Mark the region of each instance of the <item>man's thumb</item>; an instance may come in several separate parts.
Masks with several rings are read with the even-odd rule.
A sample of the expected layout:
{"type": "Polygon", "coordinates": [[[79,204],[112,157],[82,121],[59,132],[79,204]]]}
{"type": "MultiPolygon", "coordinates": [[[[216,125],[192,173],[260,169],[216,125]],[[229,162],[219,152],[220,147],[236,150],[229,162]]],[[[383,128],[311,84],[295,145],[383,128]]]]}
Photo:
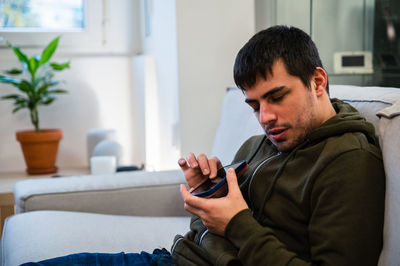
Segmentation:
{"type": "Polygon", "coordinates": [[[227,193],[236,192],[239,188],[237,178],[237,176],[234,169],[233,168],[229,168],[227,172],[227,180],[228,188],[229,192],[227,193]]]}

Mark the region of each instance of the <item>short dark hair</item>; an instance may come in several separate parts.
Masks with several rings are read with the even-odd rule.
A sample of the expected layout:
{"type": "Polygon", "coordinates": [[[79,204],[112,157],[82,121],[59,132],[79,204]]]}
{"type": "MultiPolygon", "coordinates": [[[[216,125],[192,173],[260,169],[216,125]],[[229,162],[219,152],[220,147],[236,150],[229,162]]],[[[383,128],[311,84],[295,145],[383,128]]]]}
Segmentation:
{"type": "MultiPolygon", "coordinates": [[[[236,58],[234,66],[234,79],[237,86],[243,90],[255,85],[257,76],[260,75],[267,80],[267,71],[272,74],[272,66],[277,59],[282,59],[286,69],[289,74],[300,78],[304,85],[310,88],[310,80],[317,66],[323,68],[322,63],[315,45],[308,34],[298,28],[279,25],[269,28],[259,32],[252,37],[240,50],[236,58]]],[[[326,90],[329,94],[329,87],[327,82],[326,90]]]]}

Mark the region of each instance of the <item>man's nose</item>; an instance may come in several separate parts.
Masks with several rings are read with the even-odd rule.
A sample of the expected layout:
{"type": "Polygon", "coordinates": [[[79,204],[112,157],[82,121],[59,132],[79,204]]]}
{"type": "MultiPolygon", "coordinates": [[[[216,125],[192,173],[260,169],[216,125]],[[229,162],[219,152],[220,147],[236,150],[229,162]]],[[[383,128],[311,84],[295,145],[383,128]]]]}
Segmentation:
{"type": "Polygon", "coordinates": [[[273,108],[271,108],[266,104],[261,104],[260,106],[260,110],[258,116],[259,123],[266,125],[270,124],[272,122],[276,121],[276,117],[277,117],[274,111],[273,112],[273,108]]]}

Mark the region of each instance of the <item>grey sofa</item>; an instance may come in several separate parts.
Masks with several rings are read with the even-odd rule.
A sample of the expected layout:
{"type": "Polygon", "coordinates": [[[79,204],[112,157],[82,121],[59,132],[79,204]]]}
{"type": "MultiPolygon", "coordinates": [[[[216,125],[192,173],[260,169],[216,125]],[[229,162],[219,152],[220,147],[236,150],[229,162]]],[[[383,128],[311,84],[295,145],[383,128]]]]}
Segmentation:
{"type": "MultiPolygon", "coordinates": [[[[1,243],[1,265],[13,266],[29,261],[33,261],[80,252],[127,252],[150,251],[158,247],[170,248],[174,235],[184,233],[188,230],[189,220],[188,214],[183,210],[183,204],[179,192],[179,184],[185,182],[182,173],[178,171],[146,172],[140,171],[101,176],[86,176],[46,179],[32,179],[17,183],[14,191],[17,214],[7,219],[3,231],[1,243]]],[[[379,264],[387,266],[400,265],[400,230],[398,226],[400,222],[400,89],[375,87],[331,86],[331,97],[336,97],[350,102],[364,114],[376,127],[383,153],[387,182],[384,236],[384,245],[379,264]]],[[[223,102],[221,120],[214,142],[213,154],[219,157],[223,163],[230,163],[235,152],[245,139],[254,134],[263,134],[250,109],[243,101],[243,94],[237,89],[229,89],[223,102]]]]}

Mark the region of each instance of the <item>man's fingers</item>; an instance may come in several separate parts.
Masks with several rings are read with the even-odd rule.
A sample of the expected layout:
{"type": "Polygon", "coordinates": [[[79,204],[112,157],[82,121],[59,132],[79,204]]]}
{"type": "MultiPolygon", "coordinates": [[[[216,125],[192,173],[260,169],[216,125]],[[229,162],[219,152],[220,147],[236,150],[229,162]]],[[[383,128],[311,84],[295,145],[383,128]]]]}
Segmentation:
{"type": "Polygon", "coordinates": [[[235,214],[244,209],[248,209],[249,208],[245,200],[244,199],[239,187],[236,174],[235,173],[234,169],[229,169],[227,174],[228,192],[227,198],[235,202],[234,205],[235,210],[233,214],[235,214]]]}
{"type": "Polygon", "coordinates": [[[184,201],[185,199],[188,195],[189,194],[191,193],[189,192],[184,184],[180,184],[180,192],[183,199],[184,201]]]}
{"type": "Polygon", "coordinates": [[[186,170],[189,168],[189,165],[188,165],[186,160],[184,158],[180,158],[178,161],[178,164],[184,172],[186,170]]]}
{"type": "Polygon", "coordinates": [[[231,169],[228,169],[227,174],[228,194],[235,193],[237,193],[238,190],[240,193],[240,189],[238,185],[237,176],[234,169],[233,168],[229,168],[231,169]]]}
{"type": "Polygon", "coordinates": [[[185,203],[184,207],[186,211],[190,212],[190,213],[199,217],[202,217],[204,213],[204,211],[200,209],[195,207],[190,204],[191,200],[188,199],[191,197],[198,198],[196,197],[191,195],[184,184],[181,184],[180,189],[182,197],[185,203]]]}
{"type": "Polygon", "coordinates": [[[217,177],[217,175],[218,169],[222,168],[222,165],[220,161],[217,157],[212,157],[209,161],[210,171],[210,175],[208,176],[212,179],[216,177],[217,177]]]}
{"type": "Polygon", "coordinates": [[[180,187],[180,191],[183,199],[186,205],[190,206],[192,208],[198,209],[202,209],[204,206],[204,201],[205,199],[195,196],[191,195],[191,194],[187,189],[185,185],[181,184],[180,187]]]}
{"type": "Polygon", "coordinates": [[[206,176],[210,176],[211,178],[215,178],[217,175],[217,170],[222,167],[222,165],[220,161],[217,157],[214,157],[210,159],[204,154],[200,154],[200,155],[196,157],[193,153],[189,153],[187,156],[186,160],[183,158],[179,158],[178,163],[182,170],[186,170],[190,168],[198,170],[200,170],[202,174],[206,176]]]}
{"type": "Polygon", "coordinates": [[[200,168],[204,176],[205,175],[209,175],[211,171],[210,170],[209,160],[205,154],[200,154],[197,158],[200,168]]]}
{"type": "Polygon", "coordinates": [[[187,161],[189,164],[191,168],[197,168],[198,166],[198,162],[195,156],[192,152],[190,152],[187,157],[187,161]]]}

